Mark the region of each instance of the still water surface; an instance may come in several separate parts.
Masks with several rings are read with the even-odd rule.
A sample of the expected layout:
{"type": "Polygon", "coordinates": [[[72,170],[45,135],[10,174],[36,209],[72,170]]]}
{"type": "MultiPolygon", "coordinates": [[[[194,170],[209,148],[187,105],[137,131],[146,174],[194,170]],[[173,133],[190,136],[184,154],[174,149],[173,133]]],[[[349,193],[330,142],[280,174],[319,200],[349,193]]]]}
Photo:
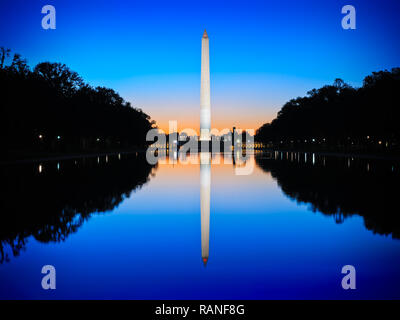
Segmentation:
{"type": "Polygon", "coordinates": [[[235,168],[246,164],[236,160],[224,165],[224,155],[219,154],[203,158],[200,164],[183,164],[177,159],[168,159],[154,166],[147,164],[144,154],[120,154],[98,157],[0,167],[2,194],[0,205],[0,298],[5,299],[301,299],[341,299],[400,298],[400,220],[398,206],[398,188],[400,165],[392,161],[323,156],[314,154],[275,152],[248,155],[246,162],[255,166],[251,175],[235,175],[235,168]],[[56,267],[56,290],[42,290],[41,285],[41,267],[48,264],[56,267]],[[341,286],[341,267],[349,264],[356,267],[356,290],[343,290],[341,286]]]}

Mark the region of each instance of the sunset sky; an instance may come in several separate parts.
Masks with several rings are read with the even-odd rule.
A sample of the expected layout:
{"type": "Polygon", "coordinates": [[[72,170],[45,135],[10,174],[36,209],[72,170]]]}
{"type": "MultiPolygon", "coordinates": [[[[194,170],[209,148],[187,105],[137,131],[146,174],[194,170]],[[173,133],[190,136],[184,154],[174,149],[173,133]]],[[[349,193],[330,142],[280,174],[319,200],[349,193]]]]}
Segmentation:
{"type": "Polygon", "coordinates": [[[354,86],[360,86],[364,77],[374,71],[400,66],[400,22],[396,17],[400,11],[399,1],[245,1],[158,1],[63,1],[13,0],[0,3],[3,18],[0,22],[0,45],[22,54],[31,66],[43,61],[62,62],[78,73],[91,85],[111,87],[134,106],[141,108],[153,118],[162,129],[167,129],[168,120],[178,120],[178,130],[188,127],[199,129],[200,72],[201,38],[205,27],[210,39],[211,96],[212,128],[222,129],[234,126],[245,129],[256,128],[274,118],[284,103],[292,98],[305,95],[308,90],[333,82],[335,78],[340,78],[354,86]],[[55,5],[57,16],[56,30],[41,29],[41,7],[47,4],[55,5]],[[356,30],[343,30],[341,26],[341,7],[351,3],[356,9],[356,30]]]}

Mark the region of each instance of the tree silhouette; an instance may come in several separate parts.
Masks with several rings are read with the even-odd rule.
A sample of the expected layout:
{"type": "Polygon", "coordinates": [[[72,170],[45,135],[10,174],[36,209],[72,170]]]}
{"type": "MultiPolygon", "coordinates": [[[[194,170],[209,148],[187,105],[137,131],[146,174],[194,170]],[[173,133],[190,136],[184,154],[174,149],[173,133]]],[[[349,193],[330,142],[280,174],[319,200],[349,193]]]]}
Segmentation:
{"type": "Polygon", "coordinates": [[[6,248],[11,248],[12,256],[18,256],[20,251],[24,249],[28,237],[32,236],[42,243],[63,241],[71,234],[77,231],[84,222],[94,215],[110,211],[117,207],[122,201],[144,185],[150,180],[152,169],[155,167],[147,163],[144,152],[135,154],[109,155],[106,162],[104,155],[100,158],[95,157],[80,159],[76,161],[70,160],[63,161],[59,167],[53,162],[42,163],[43,172],[38,172],[38,164],[0,166],[0,187],[2,191],[2,196],[0,200],[0,263],[10,260],[6,248]]]}
{"type": "Polygon", "coordinates": [[[305,162],[303,153],[297,153],[296,159],[288,152],[289,156],[276,159],[260,154],[255,155],[256,164],[265,171],[270,173],[277,182],[284,194],[300,203],[310,204],[309,208],[314,212],[319,212],[325,215],[333,217],[336,223],[343,223],[348,216],[356,215],[363,216],[365,227],[369,230],[382,235],[390,235],[394,238],[400,239],[400,217],[396,209],[397,205],[397,189],[392,187],[397,183],[399,176],[398,172],[392,172],[390,163],[382,160],[358,159],[353,159],[350,168],[348,164],[349,159],[342,157],[331,157],[315,156],[315,164],[311,161],[305,162]],[[367,171],[367,167],[372,169],[367,171]]]}
{"type": "Polygon", "coordinates": [[[4,64],[5,58],[10,55],[10,50],[2,48],[0,52],[2,64],[0,70],[0,141],[7,157],[13,158],[19,155],[56,152],[66,152],[86,150],[102,150],[128,148],[143,148],[147,146],[146,137],[148,130],[155,126],[155,122],[140,109],[134,108],[112,89],[101,87],[94,88],[83,81],[77,72],[70,70],[65,64],[45,62],[40,63],[31,71],[25,60],[18,54],[14,54],[13,58],[9,65],[4,64]]]}
{"type": "Polygon", "coordinates": [[[81,77],[75,72],[70,70],[65,64],[57,63],[44,62],[38,64],[34,69],[34,73],[43,79],[48,83],[50,87],[54,88],[60,91],[61,94],[65,96],[71,96],[83,85],[83,81],[81,77]]]}
{"type": "Polygon", "coordinates": [[[400,113],[399,109],[400,75],[400,68],[394,68],[390,71],[375,72],[364,79],[363,86],[357,89],[350,86],[341,79],[336,79],[333,84],[317,89],[310,90],[305,97],[298,97],[287,102],[278,113],[276,118],[270,123],[266,123],[257,130],[255,139],[275,148],[308,149],[326,149],[336,151],[351,150],[389,152],[400,152],[400,128],[398,124],[400,113]]]}
{"type": "Polygon", "coordinates": [[[10,56],[9,55],[11,50],[9,49],[3,48],[5,47],[0,47],[0,69],[3,69],[5,60],[5,59],[10,56]]]}

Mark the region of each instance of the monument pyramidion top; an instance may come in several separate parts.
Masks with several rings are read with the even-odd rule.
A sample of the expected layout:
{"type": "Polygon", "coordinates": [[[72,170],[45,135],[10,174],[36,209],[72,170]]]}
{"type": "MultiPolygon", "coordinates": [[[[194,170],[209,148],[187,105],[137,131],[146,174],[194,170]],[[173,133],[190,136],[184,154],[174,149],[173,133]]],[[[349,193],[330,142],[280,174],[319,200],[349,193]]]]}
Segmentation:
{"type": "Polygon", "coordinates": [[[208,34],[207,34],[206,30],[204,30],[203,37],[204,38],[208,38],[208,34]]]}

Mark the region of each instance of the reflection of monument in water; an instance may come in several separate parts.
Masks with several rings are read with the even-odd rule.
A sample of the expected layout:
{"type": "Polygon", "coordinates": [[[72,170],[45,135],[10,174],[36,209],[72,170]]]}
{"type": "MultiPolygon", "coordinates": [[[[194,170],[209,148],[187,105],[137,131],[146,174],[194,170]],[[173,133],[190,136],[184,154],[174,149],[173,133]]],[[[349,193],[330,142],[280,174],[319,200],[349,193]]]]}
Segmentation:
{"type": "Polygon", "coordinates": [[[200,152],[200,191],[201,213],[201,237],[202,255],[202,259],[205,266],[207,262],[209,255],[209,239],[210,217],[210,191],[211,173],[210,152],[200,152]]]}

